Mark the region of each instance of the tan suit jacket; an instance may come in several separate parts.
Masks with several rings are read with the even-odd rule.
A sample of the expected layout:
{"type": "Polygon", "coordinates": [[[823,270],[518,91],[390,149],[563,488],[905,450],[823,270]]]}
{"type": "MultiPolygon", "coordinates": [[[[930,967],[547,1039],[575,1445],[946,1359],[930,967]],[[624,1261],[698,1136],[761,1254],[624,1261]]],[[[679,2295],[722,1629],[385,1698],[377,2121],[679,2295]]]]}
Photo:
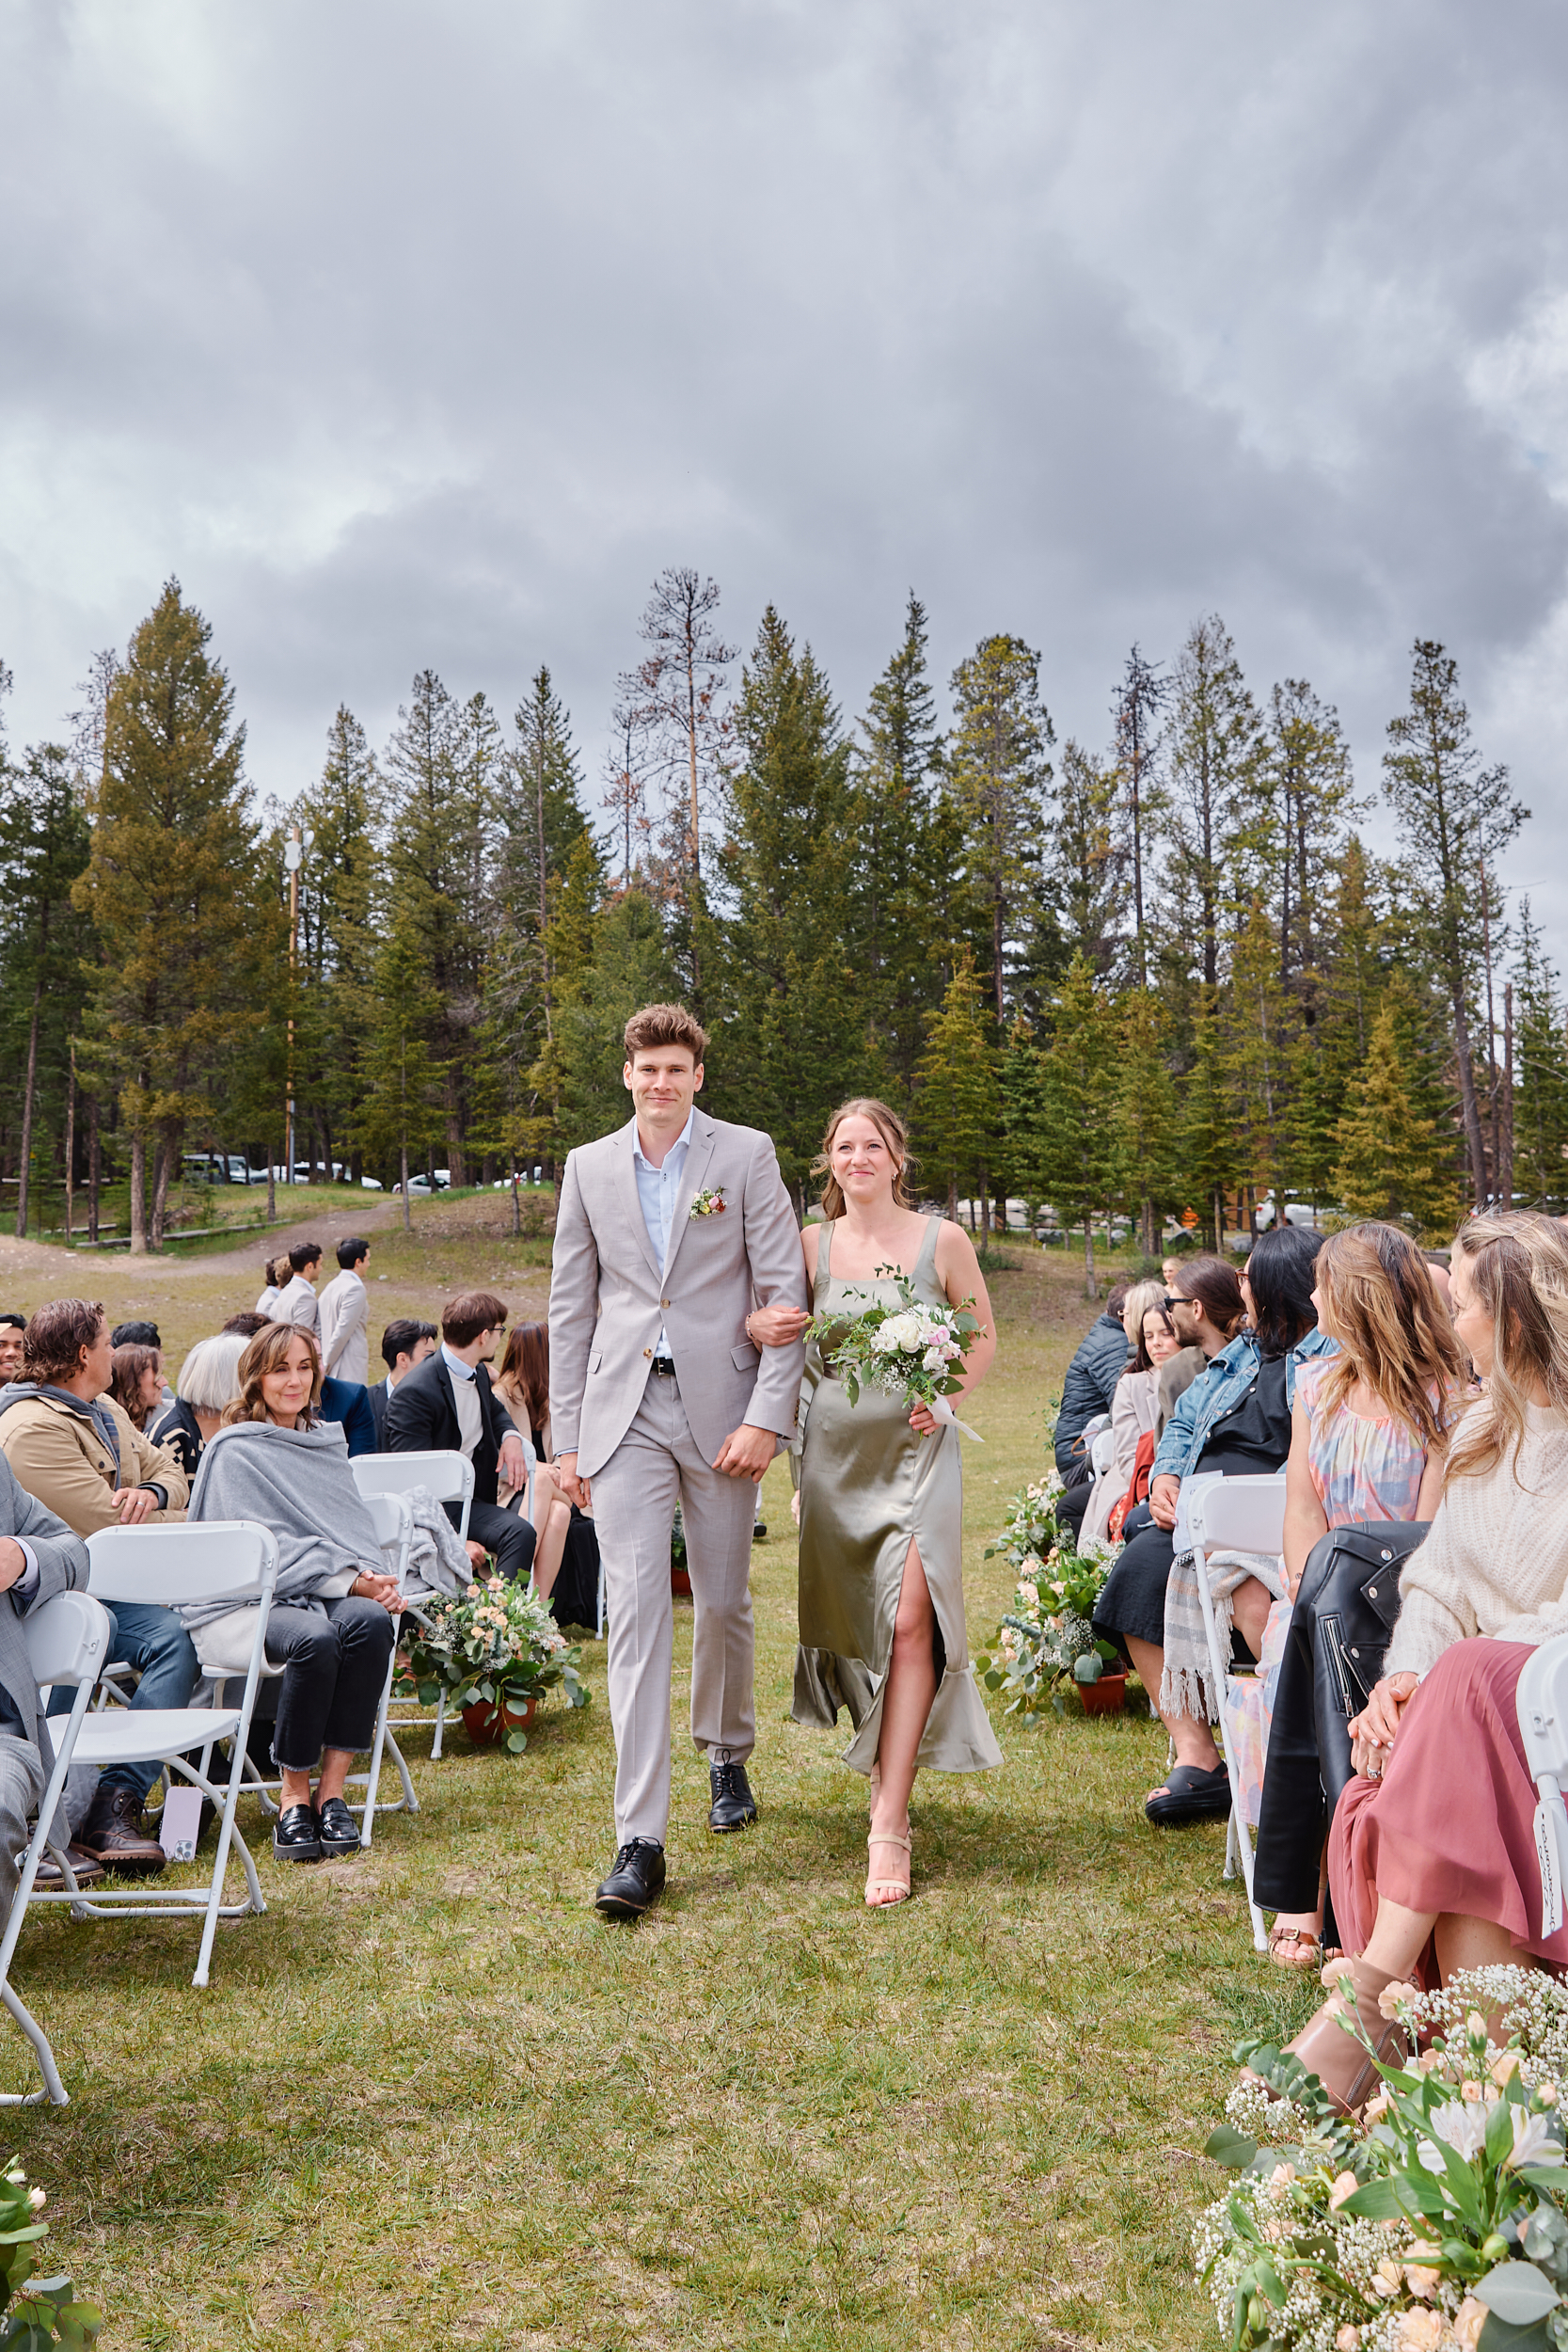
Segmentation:
{"type": "Polygon", "coordinates": [[[368,1319],[368,1293],[361,1276],[347,1269],[337,1274],[319,1294],[318,1308],[324,1374],[361,1385],[369,1384],[368,1319]]]}
{"type": "Polygon", "coordinates": [[[744,1422],[786,1437],[794,1428],[803,1358],[802,1344],[759,1350],[745,1337],[744,1319],[754,1305],[808,1303],[798,1225],[770,1139],[758,1131],[713,1120],[697,1110],[671,1230],[668,1266],[659,1268],[643,1216],[632,1155],[635,1123],[569,1154],[561,1186],[549,1304],[551,1437],[557,1452],[577,1454],[579,1475],[593,1476],[612,1455],[639,1410],[661,1326],[666,1333],[692,1437],[710,1465],[730,1434],[744,1422]],[[724,1211],[692,1217],[689,1208],[699,1192],[722,1195],[724,1211]]]}
{"type": "MultiPolygon", "coordinates": [[[[86,1408],[58,1397],[40,1397],[22,1400],[0,1415],[0,1445],[21,1486],[80,1537],[122,1524],[113,1500],[117,1490],[115,1460],[86,1408]]],[[[154,1482],[167,1492],[167,1509],[152,1513],[146,1524],[184,1519],[189,1489],[185,1473],[174,1452],[152,1446],[110,1395],[100,1400],[113,1417],[119,1442],[119,1489],[154,1482]]]]}

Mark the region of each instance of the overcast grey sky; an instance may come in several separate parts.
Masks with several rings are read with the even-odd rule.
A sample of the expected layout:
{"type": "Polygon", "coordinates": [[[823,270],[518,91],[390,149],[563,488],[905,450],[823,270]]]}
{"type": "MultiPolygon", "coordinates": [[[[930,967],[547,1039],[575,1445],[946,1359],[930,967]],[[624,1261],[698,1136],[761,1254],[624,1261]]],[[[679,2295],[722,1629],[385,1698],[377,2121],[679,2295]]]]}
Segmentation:
{"type": "Polygon", "coordinates": [[[1102,743],[1110,687],[1131,640],[1167,657],[1201,611],[1224,614],[1255,688],[1303,674],[1342,708],[1368,787],[1419,633],[1456,652],[1484,751],[1508,760],[1536,819],[1512,861],[1568,953],[1560,748],[1568,705],[1567,16],[1546,0],[1490,8],[1394,0],[1288,11],[1227,0],[0,0],[0,652],[16,673],[12,739],[56,734],[94,646],[122,644],[171,571],[207,612],[239,693],[256,787],[288,796],[318,770],[328,716],[345,699],[379,743],[420,665],[511,709],[542,660],[571,705],[595,793],[607,711],[652,575],[685,561],[721,580],[729,633],[747,644],[768,598],[818,651],[850,715],[894,645],[911,584],[928,605],[940,675],[985,631],[1017,630],[1041,650],[1043,691],[1060,731],[1102,743]]]}

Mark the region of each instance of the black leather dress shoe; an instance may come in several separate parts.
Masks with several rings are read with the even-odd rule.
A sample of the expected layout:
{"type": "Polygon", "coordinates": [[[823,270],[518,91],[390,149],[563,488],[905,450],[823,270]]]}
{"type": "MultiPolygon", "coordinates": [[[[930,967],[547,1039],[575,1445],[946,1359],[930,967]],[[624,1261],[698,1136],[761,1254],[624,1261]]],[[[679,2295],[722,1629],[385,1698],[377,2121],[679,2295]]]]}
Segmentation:
{"type": "Polygon", "coordinates": [[[323,1851],[317,1815],[313,1806],[308,1804],[293,1805],[281,1811],[274,1826],[273,1842],[275,1857],[299,1863],[320,1861],[323,1851]]]}
{"type": "Polygon", "coordinates": [[[757,1808],[743,1764],[726,1761],[710,1765],[711,1804],[709,1818],[709,1829],[717,1834],[736,1831],[753,1825],[757,1820],[757,1808]]]}
{"type": "Polygon", "coordinates": [[[325,1858],[337,1858],[359,1852],[361,1845],[361,1833],[344,1800],[333,1797],[316,1806],[321,1851],[325,1858]]]}
{"type": "Polygon", "coordinates": [[[607,1918],[636,1919],[651,1907],[664,1887],[666,1876],[664,1848],[651,1839],[635,1839],[619,1848],[612,1868],[596,1890],[595,1908],[607,1918]]]}
{"type": "MultiPolygon", "coordinates": [[[[72,1842],[66,1851],[77,1885],[83,1887],[96,1883],[105,1875],[103,1864],[72,1842]]],[[[64,1876],[51,1852],[46,1851],[40,1858],[34,1882],[36,1888],[61,1892],[65,1885],[64,1876]]]]}

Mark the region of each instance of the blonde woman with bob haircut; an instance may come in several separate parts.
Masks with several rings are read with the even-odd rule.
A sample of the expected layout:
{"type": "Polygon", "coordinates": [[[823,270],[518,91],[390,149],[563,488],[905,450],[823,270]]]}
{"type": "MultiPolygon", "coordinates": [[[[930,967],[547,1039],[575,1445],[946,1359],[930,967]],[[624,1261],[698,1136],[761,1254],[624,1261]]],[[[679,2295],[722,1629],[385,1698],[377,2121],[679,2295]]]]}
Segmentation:
{"type": "MultiPolygon", "coordinates": [[[[831,1731],[845,1708],[855,1732],[844,1760],[873,1782],[866,1905],[884,1908],[908,1899],[911,1890],[910,1798],[918,1767],[958,1772],[995,1768],[1002,1758],[968,1661],[961,1570],[962,1477],[958,1430],[880,1389],[863,1387],[854,1406],[832,1371],[831,1334],[809,1340],[800,1408],[800,1635],[792,1711],[795,1722],[831,1731]]],[[[918,1213],[909,1180],[911,1162],[904,1123],[879,1100],[852,1098],[830,1120],[818,1162],[823,1222],[807,1224],[800,1238],[816,1322],[898,1296],[879,1269],[907,1272],[919,1300],[932,1308],[973,1300],[983,1332],[960,1367],[965,1391],[983,1379],[996,1351],[990,1305],[971,1238],[955,1222],[918,1213]]],[[[747,1319],[751,1336],[775,1345],[799,1332],[801,1317],[772,1308],[747,1319]]]]}
{"type": "MultiPolygon", "coordinates": [[[[1328,1846],[1334,1913],[1348,1957],[1323,1972],[1327,1985],[1348,1976],[1362,2017],[1385,2056],[1398,2045],[1398,2028],[1380,2018],[1379,1994],[1398,1980],[1435,1983],[1462,1970],[1529,1958],[1559,1971],[1568,1967],[1568,1928],[1541,1935],[1541,1885],[1533,1832],[1536,1791],[1524,1757],[1514,1705],[1518,1677],[1532,1649],[1568,1631],[1568,1235],[1544,1216],[1511,1211],[1472,1219],[1456,1235],[1450,1270],[1454,1329],[1485,1390],[1465,1410],[1448,1447],[1442,1493],[1429,1534],[1403,1568],[1401,1606],[1380,1681],[1351,1728],[1355,1773],[1337,1805],[1328,1846]]],[[[1291,2045],[1347,2108],[1375,2083],[1366,2052],[1338,2026],[1336,1995],[1291,2045]]]]}
{"type": "MultiPolygon", "coordinates": [[[[190,1520],[258,1520],[278,1540],[279,1572],[265,1641],[268,1663],[282,1670],[272,1750],[283,1780],[273,1846],[277,1859],[303,1862],[355,1854],[361,1839],[343,1795],[354,1755],[369,1746],[402,1604],[351,1471],[343,1429],[318,1418],[323,1367],[315,1337],[298,1327],[269,1325],[248,1341],[236,1367],[237,1389],[204,1452],[190,1502],[190,1520]]],[[[251,1645],[250,1611],[215,1602],[181,1611],[204,1668],[216,1675],[244,1673],[251,1645]]]]}

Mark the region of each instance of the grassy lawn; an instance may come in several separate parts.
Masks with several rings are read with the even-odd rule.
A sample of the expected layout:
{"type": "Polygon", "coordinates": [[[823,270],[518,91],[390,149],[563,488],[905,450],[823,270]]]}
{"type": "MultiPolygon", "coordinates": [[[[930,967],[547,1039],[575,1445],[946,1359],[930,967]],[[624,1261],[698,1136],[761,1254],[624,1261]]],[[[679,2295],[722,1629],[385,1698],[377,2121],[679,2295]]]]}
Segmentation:
{"type": "MultiPolygon", "coordinates": [[[[16,1979],[51,2031],[73,2104],[12,2117],[12,2140],[50,2197],[51,2253],[111,2314],[104,2342],[221,2352],[243,2346],[940,2346],[1065,2352],[1079,2344],[1217,2345],[1189,2273],[1190,2221],[1223,2180],[1196,2153],[1220,2110],[1235,2035],[1252,2022],[1290,2023],[1310,1995],[1253,1957],[1217,1831],[1155,1836],[1139,1803],[1164,1765],[1164,1739],[1148,1720],[1002,1722],[1005,1772],[916,1785],[914,1903],[889,1915],[863,1910],[863,1784],[787,1718],[794,1638],[794,1547],[784,1471],[768,1479],[769,1537],[755,1549],[761,1825],[748,1836],[708,1836],[705,1771],[680,1736],[666,1901],[638,1931],[603,1927],[586,1906],[610,1850],[610,1735],[600,1651],[585,1645],[594,1706],[577,1716],[552,1704],[522,1759],[473,1754],[460,1731],[439,1766],[412,1734],[421,1815],[386,1818],[371,1859],[305,1870],[260,1862],[271,1911],[220,1930],[210,1991],[189,1988],[197,1935],[175,1923],[29,1924],[16,1979]]],[[[965,1448],[971,1639],[987,1640],[1009,1589],[983,1552],[1006,1497],[1040,1465],[1039,1408],[1088,1318],[1071,1260],[1018,1251],[1019,1270],[993,1277],[1004,1349],[971,1415],[989,1442],[965,1448]]],[[[516,1310],[543,1310],[542,1246],[510,1239],[505,1200],[418,1206],[413,1236],[373,1226],[372,1316],[423,1310],[456,1284],[493,1283],[516,1310]]],[[[129,1265],[95,1261],[93,1291],[135,1294],[178,1348],[240,1303],[234,1268],[129,1265]]],[[[676,1730],[689,1655],[689,1604],[677,1613],[676,1730]]],[[[0,2082],[24,2086],[23,2043],[6,2027],[0,2082]]],[[[41,1268],[31,1296],[67,1287],[41,1268]]]]}

